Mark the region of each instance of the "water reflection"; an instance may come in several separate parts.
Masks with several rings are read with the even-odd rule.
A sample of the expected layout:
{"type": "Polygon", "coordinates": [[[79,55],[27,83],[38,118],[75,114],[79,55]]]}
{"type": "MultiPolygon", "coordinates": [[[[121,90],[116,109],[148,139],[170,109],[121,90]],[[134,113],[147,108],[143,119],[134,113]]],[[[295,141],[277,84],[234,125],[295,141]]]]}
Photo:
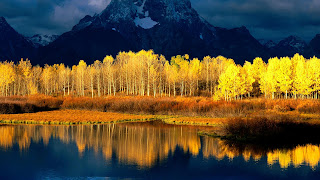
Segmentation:
{"type": "Polygon", "coordinates": [[[255,145],[244,145],[232,144],[228,142],[213,138],[205,137],[204,139],[202,151],[204,157],[207,158],[213,157],[219,160],[221,160],[227,157],[231,160],[236,157],[242,157],[247,162],[251,160],[260,161],[263,157],[267,157],[267,162],[270,167],[276,164],[279,164],[281,168],[287,168],[292,165],[297,168],[303,165],[310,166],[313,170],[317,167],[320,161],[320,145],[314,145],[310,144],[304,145],[299,145],[294,147],[288,148],[272,148],[258,147],[255,145]]]}
{"type": "Polygon", "coordinates": [[[297,168],[302,165],[306,165],[314,169],[318,166],[320,159],[320,145],[301,145],[291,148],[269,149],[262,149],[252,146],[238,146],[219,139],[207,137],[201,137],[197,135],[198,127],[189,127],[165,125],[160,123],[136,123],[134,124],[114,124],[95,126],[91,125],[77,126],[27,126],[23,125],[11,126],[0,126],[0,147],[5,150],[10,150],[16,143],[21,151],[27,151],[32,143],[42,143],[47,146],[51,138],[58,139],[66,144],[75,143],[78,149],[79,157],[83,155],[87,149],[93,149],[95,153],[102,153],[105,159],[108,160],[115,158],[121,163],[136,165],[143,167],[151,167],[158,162],[165,161],[168,156],[175,153],[177,146],[186,153],[206,159],[214,158],[220,160],[227,158],[231,160],[237,157],[242,157],[246,161],[259,161],[266,156],[266,162],[270,166],[277,164],[282,168],[287,168],[292,165],[297,168]]]}

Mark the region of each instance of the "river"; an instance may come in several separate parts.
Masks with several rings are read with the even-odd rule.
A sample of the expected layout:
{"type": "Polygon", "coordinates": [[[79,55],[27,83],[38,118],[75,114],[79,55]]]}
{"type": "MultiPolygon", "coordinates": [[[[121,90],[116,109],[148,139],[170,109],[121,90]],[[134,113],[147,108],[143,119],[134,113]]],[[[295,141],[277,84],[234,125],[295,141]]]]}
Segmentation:
{"type": "Polygon", "coordinates": [[[237,145],[217,138],[200,136],[196,133],[204,127],[167,125],[159,122],[148,122],[146,123],[133,123],[98,125],[60,126],[18,125],[0,125],[0,179],[116,179],[120,178],[155,179],[270,179],[278,178],[283,179],[320,179],[319,165],[320,157],[320,144],[309,144],[279,147],[275,148],[263,147],[255,145],[237,145]]]}

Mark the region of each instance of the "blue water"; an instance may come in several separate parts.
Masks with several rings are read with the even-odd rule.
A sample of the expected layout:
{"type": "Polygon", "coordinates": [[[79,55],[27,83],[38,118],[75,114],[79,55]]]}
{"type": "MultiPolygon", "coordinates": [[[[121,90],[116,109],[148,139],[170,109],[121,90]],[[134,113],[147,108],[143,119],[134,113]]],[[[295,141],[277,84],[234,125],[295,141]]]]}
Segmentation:
{"type": "Polygon", "coordinates": [[[164,125],[155,123],[138,123],[134,124],[103,125],[97,126],[29,126],[25,125],[9,126],[0,126],[0,179],[116,179],[120,178],[141,179],[260,179],[320,179],[319,165],[320,149],[318,145],[307,145],[294,147],[287,149],[281,149],[265,150],[254,147],[238,147],[228,144],[221,140],[208,137],[201,137],[196,134],[199,128],[193,127],[164,125]],[[273,161],[269,159],[274,156],[281,158],[273,161]]]}

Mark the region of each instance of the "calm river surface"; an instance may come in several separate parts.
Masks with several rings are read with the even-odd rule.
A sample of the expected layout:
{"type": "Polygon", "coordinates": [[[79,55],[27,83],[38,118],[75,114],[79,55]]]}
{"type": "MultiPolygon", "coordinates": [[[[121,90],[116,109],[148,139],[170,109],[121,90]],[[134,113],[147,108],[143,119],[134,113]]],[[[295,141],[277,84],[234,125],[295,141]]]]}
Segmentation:
{"type": "Polygon", "coordinates": [[[155,123],[144,123],[71,126],[44,126],[28,125],[0,126],[0,179],[85,179],[89,178],[98,179],[128,178],[147,179],[255,179],[320,179],[319,163],[320,159],[320,145],[302,145],[284,148],[261,148],[257,146],[236,145],[214,138],[197,136],[198,127],[176,126],[153,122],[155,123]]]}

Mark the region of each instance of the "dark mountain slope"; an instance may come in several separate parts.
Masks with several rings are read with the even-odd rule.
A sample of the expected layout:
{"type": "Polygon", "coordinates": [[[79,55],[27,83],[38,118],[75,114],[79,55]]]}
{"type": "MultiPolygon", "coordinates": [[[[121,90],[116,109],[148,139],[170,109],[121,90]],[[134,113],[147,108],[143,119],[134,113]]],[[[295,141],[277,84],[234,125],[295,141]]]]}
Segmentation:
{"type": "Polygon", "coordinates": [[[32,45],[25,37],[18,33],[9,25],[4,17],[0,17],[0,60],[2,61],[9,60],[18,61],[22,58],[34,58],[35,54],[35,50],[32,45]]]}

